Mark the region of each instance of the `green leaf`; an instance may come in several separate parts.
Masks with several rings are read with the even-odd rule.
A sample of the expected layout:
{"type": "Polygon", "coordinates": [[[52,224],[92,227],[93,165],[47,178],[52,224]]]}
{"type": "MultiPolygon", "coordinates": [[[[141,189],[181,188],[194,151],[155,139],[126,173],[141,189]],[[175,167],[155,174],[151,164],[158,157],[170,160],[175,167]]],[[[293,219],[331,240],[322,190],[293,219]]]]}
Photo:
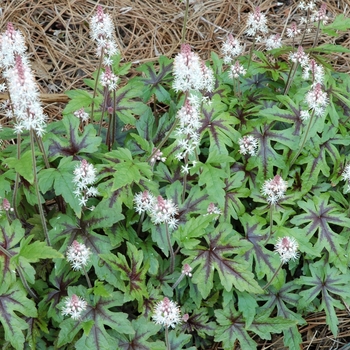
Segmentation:
{"type": "Polygon", "coordinates": [[[28,181],[29,183],[33,184],[34,179],[33,168],[32,153],[29,149],[29,151],[24,152],[21,156],[19,160],[16,158],[9,158],[5,160],[5,164],[7,164],[9,168],[12,168],[28,181]]]}
{"type": "Polygon", "coordinates": [[[332,267],[322,259],[314,264],[309,265],[311,276],[301,276],[297,283],[304,286],[312,286],[306,290],[300,292],[301,300],[299,300],[299,305],[301,308],[305,308],[314,301],[317,296],[321,293],[321,303],[319,306],[319,310],[325,310],[327,323],[335,337],[337,337],[339,320],[338,319],[336,309],[344,309],[343,304],[338,300],[338,296],[349,301],[350,293],[348,287],[350,280],[350,276],[347,274],[342,274],[339,270],[334,267],[332,267]]]}
{"type": "Polygon", "coordinates": [[[245,242],[240,240],[237,234],[232,234],[232,226],[225,224],[221,224],[215,230],[210,233],[203,236],[207,242],[208,247],[199,246],[191,251],[183,250],[184,254],[192,256],[191,267],[198,267],[193,274],[192,282],[198,285],[199,290],[203,298],[207,298],[210,292],[214,291],[214,271],[217,271],[222,286],[229,292],[234,288],[240,291],[248,291],[251,293],[261,293],[262,289],[254,279],[254,274],[249,270],[247,262],[241,257],[249,247],[245,242]],[[225,256],[239,253],[241,254],[232,259],[225,256]]]}
{"type": "MultiPolygon", "coordinates": [[[[75,345],[77,349],[85,349],[89,350],[104,349],[110,349],[115,348],[115,339],[108,334],[107,329],[112,329],[120,334],[133,334],[135,333],[130,323],[127,318],[127,314],[118,311],[123,304],[124,296],[119,292],[114,292],[111,286],[108,291],[110,292],[110,297],[105,297],[95,296],[93,301],[89,302],[86,309],[82,313],[80,320],[74,320],[71,318],[65,319],[60,325],[60,331],[58,337],[57,346],[60,347],[66,344],[72,343],[74,338],[83,327],[85,322],[94,321],[88,334],[84,332],[75,345]],[[110,310],[112,307],[114,311],[110,310]]],[[[75,294],[81,296],[82,293],[87,294],[82,287],[78,290],[71,287],[67,290],[69,295],[75,294]]]]}
{"type": "Polygon", "coordinates": [[[170,350],[180,350],[185,349],[192,350],[196,350],[196,348],[194,347],[184,347],[186,344],[190,342],[192,336],[189,334],[185,334],[181,332],[177,336],[175,331],[170,331],[169,334],[169,340],[170,350]]]}
{"type": "Polygon", "coordinates": [[[319,46],[308,50],[306,50],[306,52],[310,51],[311,52],[320,52],[325,54],[344,53],[349,53],[350,51],[350,49],[347,48],[341,45],[329,44],[323,44],[319,46]]]}
{"type": "Polygon", "coordinates": [[[113,254],[100,254],[99,256],[113,269],[120,272],[119,277],[126,284],[120,283],[119,287],[125,294],[128,300],[138,300],[139,304],[143,303],[144,298],[148,298],[148,294],[146,286],[146,274],[149,268],[149,263],[144,261],[143,260],[143,254],[142,250],[137,250],[135,246],[127,242],[127,253],[130,263],[129,263],[124,255],[119,252],[117,256],[113,254]]]}
{"type": "Polygon", "coordinates": [[[21,225],[20,220],[14,220],[11,224],[5,219],[0,219],[0,243],[4,250],[6,250],[8,254],[0,253],[0,264],[1,268],[0,281],[0,285],[6,285],[8,286],[15,282],[16,278],[16,271],[15,273],[16,266],[13,260],[10,258],[18,253],[18,244],[23,237],[25,232],[21,225]]]}
{"type": "Polygon", "coordinates": [[[39,259],[47,259],[60,258],[64,258],[64,256],[53,248],[49,246],[44,242],[37,241],[31,242],[34,236],[32,235],[22,240],[20,246],[20,250],[18,255],[33,263],[39,261],[39,259]]]}
{"type": "Polygon", "coordinates": [[[16,349],[23,349],[24,347],[25,338],[22,331],[28,329],[28,323],[23,319],[23,316],[27,317],[37,317],[37,312],[34,302],[26,297],[27,293],[19,280],[10,286],[3,284],[0,285],[0,322],[5,332],[5,340],[11,343],[12,346],[16,349]],[[24,315],[21,317],[18,314],[24,315]]]}
{"type": "Polygon", "coordinates": [[[113,175],[114,175],[113,185],[111,190],[115,191],[125,186],[129,185],[133,183],[138,183],[142,180],[145,180],[151,177],[153,174],[151,170],[151,166],[145,162],[140,162],[133,158],[130,151],[125,148],[119,148],[113,151],[106,154],[106,160],[114,167],[112,168],[116,170],[113,175]]]}
{"type": "Polygon", "coordinates": [[[340,14],[336,16],[336,17],[333,21],[333,22],[327,25],[324,25],[321,23],[320,27],[322,31],[323,32],[331,36],[336,36],[340,35],[336,32],[339,31],[347,31],[350,27],[350,19],[345,17],[344,14],[340,14]]]}
{"type": "Polygon", "coordinates": [[[218,204],[219,207],[224,207],[225,203],[225,190],[224,192],[225,184],[223,180],[228,177],[228,175],[223,168],[222,170],[220,167],[211,165],[206,163],[202,165],[202,173],[199,179],[198,184],[201,186],[205,185],[210,198],[213,202],[218,204]]]}
{"type": "Polygon", "coordinates": [[[58,157],[67,157],[71,156],[76,157],[76,155],[83,153],[88,153],[92,154],[97,152],[102,139],[96,135],[96,131],[91,123],[84,128],[83,134],[79,130],[80,120],[72,115],[63,116],[63,119],[57,122],[49,124],[48,133],[44,141],[48,143],[49,151],[49,155],[55,159],[58,157]],[[62,137],[63,134],[67,137],[62,137]]]}
{"type": "Polygon", "coordinates": [[[65,115],[73,113],[83,107],[89,107],[92,102],[92,97],[90,93],[84,90],[69,90],[71,91],[66,91],[65,94],[71,99],[66,106],[63,111],[63,115],[65,116],[65,115]]]}
{"type": "Polygon", "coordinates": [[[258,308],[257,300],[250,294],[246,292],[242,293],[241,292],[237,292],[238,298],[238,309],[242,314],[244,318],[246,321],[246,327],[249,327],[252,323],[254,319],[256,312],[258,308]]]}
{"type": "Polygon", "coordinates": [[[116,334],[118,341],[118,349],[123,350],[131,350],[129,349],[138,350],[164,350],[165,343],[158,340],[159,341],[153,341],[151,337],[159,333],[161,327],[148,320],[144,317],[141,317],[136,320],[132,320],[132,326],[136,333],[132,335],[120,335],[116,334]]]}
{"type": "Polygon", "coordinates": [[[75,195],[74,192],[76,188],[73,181],[74,175],[74,170],[77,162],[72,162],[72,157],[65,157],[61,159],[61,160],[56,170],[55,168],[44,169],[40,172],[38,177],[39,187],[42,192],[45,193],[53,188],[57,196],[61,194],[64,199],[71,207],[79,218],[81,214],[81,207],[78,199],[75,195]]]}
{"type": "Polygon", "coordinates": [[[272,318],[264,314],[256,317],[249,327],[247,326],[245,321],[241,314],[236,311],[232,302],[225,310],[215,310],[214,312],[219,324],[215,332],[215,341],[222,341],[224,350],[230,350],[234,348],[236,340],[238,340],[242,350],[250,350],[257,349],[257,345],[248,332],[250,331],[256,334],[262,339],[271,340],[271,334],[279,333],[286,329],[287,329],[296,324],[296,322],[291,320],[287,320],[281,317],[276,317],[272,318]]]}
{"type": "Polygon", "coordinates": [[[199,238],[203,237],[205,231],[204,231],[213,220],[213,218],[210,214],[206,216],[202,215],[195,218],[192,218],[187,221],[185,225],[181,226],[175,231],[173,235],[180,245],[187,249],[192,249],[197,246],[200,242],[199,238]]]}
{"type": "Polygon", "coordinates": [[[298,206],[305,212],[295,216],[290,222],[295,225],[302,226],[307,238],[314,241],[314,247],[318,256],[325,248],[329,253],[329,261],[346,274],[347,269],[347,253],[345,249],[347,243],[349,239],[349,234],[345,237],[336,232],[336,227],[350,227],[350,220],[345,213],[339,211],[338,207],[332,203],[329,203],[329,194],[322,194],[306,201],[299,201],[298,206]]]}

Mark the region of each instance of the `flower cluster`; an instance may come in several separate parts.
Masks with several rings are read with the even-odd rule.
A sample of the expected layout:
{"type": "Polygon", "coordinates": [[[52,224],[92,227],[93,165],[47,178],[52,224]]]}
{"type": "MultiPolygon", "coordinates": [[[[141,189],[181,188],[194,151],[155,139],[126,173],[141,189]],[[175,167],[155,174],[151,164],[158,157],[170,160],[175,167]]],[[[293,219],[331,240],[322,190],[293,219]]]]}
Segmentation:
{"type": "Polygon", "coordinates": [[[177,207],[171,199],[165,199],[159,195],[156,199],[152,206],[149,214],[150,214],[151,219],[154,224],[166,223],[170,229],[175,229],[178,224],[178,220],[174,217],[178,214],[177,207]]]}
{"type": "Polygon", "coordinates": [[[286,31],[287,33],[287,37],[292,38],[294,38],[301,33],[301,31],[297,26],[296,22],[292,22],[290,27],[289,28],[288,27],[286,31]]]}
{"type": "Polygon", "coordinates": [[[207,208],[207,213],[203,215],[205,216],[213,214],[217,215],[215,219],[216,219],[219,214],[220,216],[222,212],[221,211],[214,203],[210,203],[207,208]]]}
{"type": "Polygon", "coordinates": [[[0,67],[7,69],[14,66],[15,62],[15,59],[17,55],[21,56],[25,56],[26,48],[24,38],[21,32],[14,29],[13,24],[10,22],[8,22],[6,31],[0,36],[0,67]]]}
{"type": "Polygon", "coordinates": [[[285,236],[287,237],[279,238],[274,248],[275,250],[280,256],[282,263],[286,263],[290,260],[294,260],[298,259],[299,255],[298,250],[298,244],[294,238],[285,236]]]}
{"type": "Polygon", "coordinates": [[[292,62],[297,63],[298,63],[303,67],[307,66],[309,62],[309,58],[307,54],[304,51],[303,47],[301,46],[299,46],[297,52],[294,52],[289,54],[289,58],[292,62]]]}
{"type": "Polygon", "coordinates": [[[350,164],[349,164],[347,165],[346,165],[342,173],[342,179],[346,181],[347,181],[347,186],[348,184],[346,191],[347,192],[349,192],[350,190],[350,164]]]}
{"type": "Polygon", "coordinates": [[[174,59],[173,68],[173,72],[174,78],[173,87],[176,92],[181,91],[185,92],[192,89],[197,90],[203,90],[209,92],[213,90],[214,86],[214,75],[212,70],[208,67],[205,64],[196,53],[192,52],[190,45],[186,44],[181,44],[181,51],[174,59]]]}
{"type": "Polygon", "coordinates": [[[326,14],[326,10],[327,8],[326,3],[322,3],[320,9],[313,12],[310,18],[312,22],[322,22],[323,25],[326,25],[328,20],[328,18],[326,14]]]}
{"type": "Polygon", "coordinates": [[[70,247],[69,245],[66,255],[68,262],[70,262],[73,269],[74,270],[80,270],[82,269],[88,264],[91,253],[90,249],[85,246],[85,244],[77,242],[75,239],[70,247]]]}
{"type": "MultiPolygon", "coordinates": [[[[3,198],[2,203],[0,205],[0,217],[3,211],[7,213],[10,211],[13,211],[13,207],[12,209],[10,202],[5,198],[3,198]]],[[[1,200],[1,196],[0,198],[1,200]]]]}
{"type": "Polygon", "coordinates": [[[145,191],[137,193],[134,197],[135,207],[136,213],[141,214],[147,211],[150,211],[152,207],[155,202],[156,198],[146,190],[145,191]]]}
{"type": "Polygon", "coordinates": [[[175,289],[180,283],[184,278],[185,276],[192,277],[192,268],[189,264],[185,263],[181,272],[181,274],[177,280],[172,287],[172,289],[175,289]]]}
{"type": "Polygon", "coordinates": [[[177,207],[171,199],[168,200],[159,195],[158,198],[154,196],[147,191],[138,193],[134,196],[135,210],[140,214],[147,212],[150,216],[152,223],[157,224],[166,223],[170,229],[175,229],[178,224],[178,220],[174,217],[178,214],[177,207]]]}
{"type": "Polygon", "coordinates": [[[279,200],[283,198],[287,189],[288,183],[282,179],[280,175],[274,175],[276,176],[272,179],[266,180],[263,185],[262,190],[262,194],[266,196],[267,196],[267,201],[271,204],[276,204],[279,200]]]}
{"type": "Polygon", "coordinates": [[[224,57],[223,59],[225,64],[229,64],[233,61],[234,57],[238,56],[242,53],[243,49],[243,48],[238,40],[234,38],[232,34],[229,34],[221,49],[222,53],[224,57]]]}
{"type": "Polygon", "coordinates": [[[282,39],[280,35],[278,34],[274,34],[276,35],[272,35],[266,40],[265,45],[266,43],[266,49],[269,50],[280,48],[282,45],[282,39]]]}
{"type": "Polygon", "coordinates": [[[34,77],[30,68],[28,60],[25,56],[16,55],[14,66],[5,71],[4,75],[8,82],[8,87],[13,108],[14,115],[16,118],[16,124],[14,129],[17,133],[21,133],[25,130],[34,130],[38,136],[42,136],[45,130],[47,117],[44,113],[39,98],[39,92],[34,77]]]}
{"type": "Polygon", "coordinates": [[[110,67],[111,66],[106,66],[105,71],[101,73],[100,80],[100,84],[105,87],[107,87],[109,91],[112,91],[116,89],[117,88],[117,84],[118,78],[112,71],[110,67]]]}
{"type": "Polygon", "coordinates": [[[89,197],[93,197],[99,194],[96,188],[92,186],[96,180],[96,170],[93,165],[89,163],[84,159],[75,167],[74,173],[74,177],[73,182],[77,189],[73,192],[79,199],[79,203],[81,206],[85,206],[89,197]]]}
{"type": "Polygon", "coordinates": [[[86,309],[87,305],[86,301],[82,298],[77,296],[78,295],[73,294],[70,298],[68,296],[65,300],[65,304],[63,309],[62,310],[62,315],[69,315],[73,318],[72,319],[76,320],[80,319],[82,312],[86,309]]]}
{"type": "Polygon", "coordinates": [[[192,269],[190,265],[186,263],[186,265],[185,263],[182,270],[182,274],[183,274],[189,277],[192,277],[192,269]]]}
{"type": "Polygon", "coordinates": [[[324,79],[324,68],[320,65],[318,65],[314,59],[311,59],[305,67],[304,65],[303,74],[304,75],[302,75],[305,80],[312,79],[312,84],[313,86],[318,83],[322,84],[324,79]]]}
{"type": "Polygon", "coordinates": [[[84,108],[82,108],[78,110],[73,113],[75,117],[79,118],[80,119],[82,120],[80,121],[87,122],[89,119],[89,114],[86,112],[85,112],[84,108]]]}
{"type": "Polygon", "coordinates": [[[247,27],[248,27],[246,32],[248,36],[254,36],[259,32],[263,34],[265,34],[268,32],[266,15],[261,13],[259,7],[256,7],[255,11],[253,13],[249,13],[247,23],[247,27]]]}
{"type": "Polygon", "coordinates": [[[321,116],[323,115],[328,104],[328,100],[327,93],[322,90],[322,87],[320,83],[316,83],[312,88],[306,95],[305,99],[309,109],[310,110],[317,116],[321,116]]]}
{"type": "Polygon", "coordinates": [[[200,103],[196,96],[191,95],[185,102],[183,107],[179,110],[176,116],[179,120],[178,126],[175,132],[177,139],[177,143],[181,151],[177,153],[176,157],[179,160],[183,159],[186,155],[192,154],[199,143],[200,139],[200,134],[197,132],[201,125],[200,120],[200,112],[199,114],[200,103]]]}
{"type": "Polygon", "coordinates": [[[26,48],[22,34],[18,31],[16,31],[11,23],[8,23],[6,32],[0,36],[0,67],[4,69],[3,75],[7,82],[8,90],[11,97],[11,112],[7,116],[16,118],[16,124],[14,129],[16,133],[21,133],[25,130],[34,130],[38,136],[42,136],[46,127],[46,116],[43,111],[39,98],[39,91],[30,67],[28,59],[25,54],[26,48]]]}
{"type": "Polygon", "coordinates": [[[230,69],[228,74],[231,79],[237,79],[241,76],[243,76],[246,74],[246,70],[237,60],[234,65],[231,65],[230,69]]]}
{"type": "Polygon", "coordinates": [[[171,327],[175,328],[176,324],[178,324],[182,322],[181,313],[179,308],[177,304],[166,297],[162,300],[162,301],[158,302],[156,306],[154,311],[154,315],[152,317],[153,321],[157,324],[159,324],[167,328],[171,327]]]}
{"type": "Polygon", "coordinates": [[[158,161],[164,162],[166,161],[166,157],[163,157],[163,152],[156,148],[154,148],[152,152],[152,156],[150,160],[150,164],[153,165],[158,161]]]}
{"type": "Polygon", "coordinates": [[[109,14],[104,14],[102,6],[97,6],[96,16],[95,14],[90,20],[90,32],[92,39],[97,42],[97,56],[100,57],[103,55],[103,59],[104,65],[109,66],[112,64],[111,56],[118,54],[119,52],[117,45],[113,37],[114,29],[114,25],[111,18],[109,14]]]}
{"type": "Polygon", "coordinates": [[[259,142],[254,136],[250,135],[246,135],[239,139],[238,141],[240,148],[240,153],[244,155],[248,154],[252,156],[254,156],[257,154],[259,142]]]}

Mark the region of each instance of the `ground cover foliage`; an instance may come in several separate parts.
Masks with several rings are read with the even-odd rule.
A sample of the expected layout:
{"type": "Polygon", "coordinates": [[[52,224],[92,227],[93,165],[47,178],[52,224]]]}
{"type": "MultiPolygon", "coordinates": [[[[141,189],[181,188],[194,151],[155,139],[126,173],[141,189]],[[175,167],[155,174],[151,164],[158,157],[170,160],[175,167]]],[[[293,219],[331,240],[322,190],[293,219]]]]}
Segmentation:
{"type": "MultiPolygon", "coordinates": [[[[324,24],[321,8],[304,10],[307,21],[299,30],[312,29],[315,40],[313,47],[303,50],[301,40],[288,47],[275,36],[270,38],[265,31],[265,13],[253,8],[246,26],[246,35],[253,37],[253,44],[248,51],[232,35],[225,38],[220,52],[212,52],[210,61],[203,62],[192,48],[184,42],[174,60],[163,55],[156,61],[140,65],[135,76],[126,80],[132,64],[122,62],[120,53],[104,30],[110,26],[101,8],[89,25],[99,33],[91,36],[96,40],[102,64],[90,78],[84,79],[85,89],[66,91],[69,101],[60,120],[47,123],[38,103],[35,83],[28,72],[25,53],[16,46],[8,57],[3,46],[2,67],[11,99],[6,109],[10,123],[0,130],[2,140],[0,246],[1,269],[0,316],[3,348],[160,349],[256,348],[264,341],[281,334],[284,348],[298,349],[303,341],[301,329],[307,325],[307,315],[322,311],[333,340],[338,338],[339,326],[350,302],[348,265],[350,224],[347,192],[350,173],[348,162],[349,76],[332,68],[326,58],[326,54],[350,52],[338,43],[318,45],[318,32],[336,38],[350,27],[350,21],[341,15],[324,24]]],[[[288,34],[292,39],[301,34],[291,24],[288,34]]],[[[9,26],[6,33],[15,33],[16,29],[9,26]]]]}

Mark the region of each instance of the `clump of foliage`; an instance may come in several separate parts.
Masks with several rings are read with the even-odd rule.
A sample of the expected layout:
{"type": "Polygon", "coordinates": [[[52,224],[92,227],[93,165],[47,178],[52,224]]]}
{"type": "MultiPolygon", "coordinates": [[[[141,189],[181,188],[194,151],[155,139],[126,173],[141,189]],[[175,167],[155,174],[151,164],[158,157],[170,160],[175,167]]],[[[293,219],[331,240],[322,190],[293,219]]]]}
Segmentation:
{"type": "Polygon", "coordinates": [[[326,7],[316,10],[300,7],[308,15],[304,28],[292,23],[286,31],[296,45],[285,47],[280,36],[267,37],[268,23],[266,16],[257,8],[248,17],[246,35],[253,38],[250,52],[246,52],[237,38],[229,35],[220,53],[212,53],[210,62],[205,62],[184,42],[176,58],[159,57],[158,62],[141,64],[135,77],[127,79],[131,64],[123,64],[113,38],[113,24],[100,7],[90,23],[101,64],[93,78],[85,80],[88,89],[67,91],[70,100],[61,119],[48,124],[39,102],[38,90],[32,77],[23,36],[10,24],[1,37],[1,66],[10,98],[5,106],[8,122],[0,131],[2,141],[0,175],[1,216],[0,221],[0,341],[3,348],[70,349],[206,349],[218,342],[223,349],[256,349],[258,338],[269,340],[274,333],[282,333],[285,347],[297,350],[302,341],[298,328],[305,323],[305,315],[316,310],[325,312],[328,325],[335,338],[338,331],[337,312],[350,304],[349,246],[350,236],[349,202],[347,192],[350,181],[349,153],[350,81],[348,75],[336,72],[327,61],[325,54],[350,51],[339,45],[317,43],[320,30],[332,36],[350,27],[350,21],[341,15],[326,26],[326,7]],[[302,46],[303,30],[315,30],[315,46],[307,49],[302,46]]]}

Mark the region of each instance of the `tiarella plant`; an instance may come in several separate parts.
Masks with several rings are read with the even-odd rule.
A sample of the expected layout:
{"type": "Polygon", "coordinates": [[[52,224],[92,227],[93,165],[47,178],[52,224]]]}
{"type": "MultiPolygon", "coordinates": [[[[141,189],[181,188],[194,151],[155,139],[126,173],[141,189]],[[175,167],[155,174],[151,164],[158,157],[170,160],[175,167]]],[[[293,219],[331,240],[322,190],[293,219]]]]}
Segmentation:
{"type": "Polygon", "coordinates": [[[22,34],[10,22],[0,39],[0,63],[9,99],[3,106],[6,114],[1,130],[0,201],[0,344],[6,349],[160,349],[256,349],[260,340],[270,340],[273,334],[283,334],[284,347],[299,349],[303,340],[300,330],[310,312],[323,311],[333,336],[338,337],[338,313],[350,304],[349,243],[350,237],[349,198],[350,168],[349,105],[350,77],[331,68],[325,54],[350,51],[337,44],[318,44],[321,33],[334,36],[350,28],[350,20],[341,15],[331,22],[325,5],[301,2],[298,8],[301,23],[289,19],[285,33],[269,35],[269,15],[257,7],[248,15],[243,37],[228,34],[219,53],[212,52],[210,61],[204,61],[192,46],[183,42],[174,58],[160,57],[157,62],[139,65],[134,76],[129,75],[131,63],[124,63],[113,37],[114,27],[110,16],[100,7],[90,21],[91,38],[96,41],[99,66],[91,79],[85,79],[86,89],[67,91],[70,100],[59,120],[48,122],[41,106],[22,34]],[[306,32],[314,34],[313,47],[306,47],[303,41],[306,32]],[[292,38],[293,46],[284,45],[285,37],[292,38]]]}

